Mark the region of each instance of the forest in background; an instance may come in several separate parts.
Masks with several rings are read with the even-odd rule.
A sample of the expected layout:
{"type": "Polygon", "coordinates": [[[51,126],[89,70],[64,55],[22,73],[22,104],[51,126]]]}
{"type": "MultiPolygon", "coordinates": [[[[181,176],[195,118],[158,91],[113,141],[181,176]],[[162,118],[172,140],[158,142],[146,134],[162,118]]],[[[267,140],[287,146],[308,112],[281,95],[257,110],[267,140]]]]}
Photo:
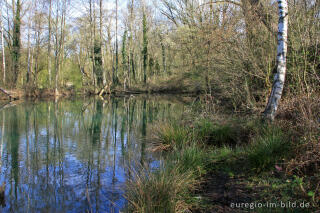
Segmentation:
{"type": "MultiPolygon", "coordinates": [[[[135,100],[134,93],[176,93],[180,98],[185,94],[192,99],[179,117],[156,121],[148,127],[151,135],[146,135],[146,105],[144,100],[142,115],[143,142],[148,142],[147,150],[161,155],[161,165],[154,170],[141,163],[141,168],[132,171],[132,178],[126,183],[125,196],[128,212],[236,212],[231,203],[262,202],[285,202],[296,201],[310,204],[309,211],[320,209],[320,142],[320,111],[320,48],[320,2],[316,0],[281,0],[277,1],[254,0],[48,0],[1,0],[1,93],[17,91],[31,97],[52,96],[75,94],[95,94],[103,98],[106,94],[125,95],[124,100],[135,100]],[[268,105],[273,123],[261,117],[261,111],[265,108],[264,114],[268,116],[268,105]]],[[[92,120],[93,125],[101,119],[101,113],[97,113],[92,120]]],[[[109,96],[98,104],[110,102],[109,96]]],[[[274,211],[283,212],[283,208],[278,206],[274,211]]],[[[254,209],[264,213],[264,209],[254,209]]],[[[239,211],[248,209],[242,206],[239,211]]]]}
{"type": "MultiPolygon", "coordinates": [[[[1,2],[2,87],[24,89],[31,94],[38,89],[74,90],[78,92],[99,93],[103,87],[109,90],[116,90],[188,93],[194,92],[219,95],[235,109],[242,108],[253,108],[259,105],[265,105],[272,86],[272,79],[276,69],[277,22],[278,18],[276,2],[261,0],[222,1],[204,0],[164,0],[154,1],[132,0],[37,0],[33,1],[23,0],[6,0],[1,2]]],[[[309,96],[319,90],[320,78],[319,33],[320,29],[319,14],[319,1],[308,0],[289,1],[289,13],[287,67],[285,94],[305,94],[309,96]]]]}

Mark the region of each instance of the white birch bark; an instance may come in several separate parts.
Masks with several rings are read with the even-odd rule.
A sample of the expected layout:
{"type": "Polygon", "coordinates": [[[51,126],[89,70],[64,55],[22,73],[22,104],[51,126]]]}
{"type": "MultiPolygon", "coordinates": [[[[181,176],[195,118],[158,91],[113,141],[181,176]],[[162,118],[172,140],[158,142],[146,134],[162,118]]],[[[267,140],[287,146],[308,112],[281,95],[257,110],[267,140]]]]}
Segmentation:
{"type": "Polygon", "coordinates": [[[274,120],[282,94],[285,80],[286,68],[287,41],[288,21],[288,4],[287,0],[278,0],[279,15],[278,30],[278,36],[277,59],[277,73],[275,74],[273,86],[271,93],[269,97],[268,103],[264,112],[264,115],[267,119],[274,120]]]}

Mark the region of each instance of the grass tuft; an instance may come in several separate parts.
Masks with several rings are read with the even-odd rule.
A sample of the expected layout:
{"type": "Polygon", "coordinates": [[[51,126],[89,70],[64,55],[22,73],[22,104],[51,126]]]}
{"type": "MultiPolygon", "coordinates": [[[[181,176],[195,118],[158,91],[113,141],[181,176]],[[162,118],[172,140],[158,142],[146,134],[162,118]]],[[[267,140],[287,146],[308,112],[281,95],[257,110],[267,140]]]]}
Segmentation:
{"type": "Polygon", "coordinates": [[[281,130],[273,127],[268,127],[263,129],[263,133],[262,133],[256,137],[252,144],[245,149],[246,154],[252,169],[259,171],[268,169],[274,166],[276,162],[282,160],[288,154],[290,149],[290,145],[287,139],[281,130]]]}
{"type": "Polygon", "coordinates": [[[170,123],[166,123],[158,124],[154,130],[155,134],[152,136],[153,146],[153,151],[166,151],[175,149],[179,149],[186,145],[186,144],[190,143],[192,137],[191,136],[189,129],[183,126],[172,123],[168,122],[170,123]]]}
{"type": "Polygon", "coordinates": [[[131,212],[147,213],[152,212],[186,212],[190,209],[191,205],[186,202],[186,201],[191,199],[190,194],[190,190],[193,190],[197,182],[197,181],[191,171],[181,173],[178,167],[170,166],[164,166],[155,171],[151,172],[150,170],[145,169],[139,172],[135,171],[133,174],[134,178],[127,183],[126,197],[129,202],[128,211],[131,212]]]}

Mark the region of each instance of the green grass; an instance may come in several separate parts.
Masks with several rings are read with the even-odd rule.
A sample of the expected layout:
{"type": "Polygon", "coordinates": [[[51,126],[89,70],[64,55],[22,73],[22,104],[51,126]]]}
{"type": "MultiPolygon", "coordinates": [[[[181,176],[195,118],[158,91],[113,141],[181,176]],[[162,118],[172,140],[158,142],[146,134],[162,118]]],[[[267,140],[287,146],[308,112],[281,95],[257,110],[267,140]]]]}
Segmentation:
{"type": "Polygon", "coordinates": [[[177,166],[177,168],[180,173],[191,172],[196,176],[198,177],[205,173],[205,168],[208,163],[208,153],[203,149],[195,144],[190,145],[192,146],[188,146],[178,152],[171,153],[169,160],[170,161],[174,162],[174,166],[177,166]]]}
{"type": "Polygon", "coordinates": [[[203,151],[194,146],[195,147],[188,147],[180,152],[172,152],[162,166],[157,170],[152,172],[146,168],[138,172],[134,172],[134,178],[127,185],[126,197],[129,202],[128,212],[135,212],[147,213],[151,212],[164,212],[168,213],[179,212],[186,212],[192,206],[196,206],[196,201],[193,197],[191,192],[194,190],[196,185],[200,183],[198,177],[204,172],[204,168],[206,157],[203,151]]]}
{"type": "Polygon", "coordinates": [[[267,170],[265,169],[274,168],[275,163],[283,159],[289,153],[290,147],[288,140],[285,136],[283,132],[279,129],[272,127],[264,127],[267,129],[263,129],[261,134],[256,137],[252,144],[249,145],[245,150],[251,169],[258,171],[267,170]]]}
{"type": "Polygon", "coordinates": [[[127,188],[126,195],[129,202],[128,212],[133,212],[146,213],[153,212],[178,212],[186,209],[189,207],[183,201],[183,197],[188,195],[187,189],[192,187],[194,179],[190,178],[190,174],[186,173],[182,174],[178,173],[176,169],[168,168],[161,168],[155,172],[151,172],[135,173],[135,178],[127,183],[127,188]]]}
{"type": "Polygon", "coordinates": [[[154,136],[153,140],[155,143],[156,149],[165,150],[180,149],[185,145],[190,142],[192,137],[189,129],[185,127],[172,122],[173,123],[158,124],[155,131],[156,133],[154,136]]]}
{"type": "Polygon", "coordinates": [[[225,122],[221,125],[205,119],[199,119],[187,127],[182,123],[174,122],[158,125],[156,135],[157,143],[164,147],[171,147],[161,150],[166,150],[162,167],[155,171],[146,170],[137,174],[129,184],[126,196],[129,201],[130,212],[184,212],[198,206],[205,205],[198,199],[196,199],[195,190],[202,179],[206,174],[213,172],[223,172],[228,174],[233,177],[242,176],[246,177],[246,185],[253,190],[258,186],[262,186],[264,189],[260,194],[265,198],[271,199],[274,194],[276,198],[291,201],[294,197],[298,200],[301,185],[295,183],[294,180],[286,180],[283,176],[275,177],[270,177],[275,171],[275,164],[282,167],[282,163],[286,162],[293,157],[292,155],[295,145],[289,142],[291,132],[284,132],[279,126],[267,124],[257,120],[240,121],[236,120],[225,122]],[[293,192],[297,192],[293,198],[293,192]]]}
{"type": "Polygon", "coordinates": [[[185,212],[193,206],[198,205],[199,200],[195,199],[192,192],[199,183],[201,176],[206,173],[206,167],[208,163],[208,153],[200,146],[192,140],[192,134],[191,130],[171,123],[172,124],[162,125],[158,133],[158,140],[161,141],[161,146],[168,145],[172,147],[171,152],[166,153],[164,162],[158,170],[152,172],[147,169],[143,169],[139,172],[134,172],[135,176],[127,185],[126,197],[129,202],[129,212],[185,212]]]}
{"type": "Polygon", "coordinates": [[[236,143],[237,141],[237,129],[228,124],[227,125],[223,125],[215,124],[208,120],[204,119],[199,121],[196,125],[195,131],[197,132],[197,140],[202,141],[207,144],[210,145],[220,146],[228,144],[232,145],[236,143]]]}

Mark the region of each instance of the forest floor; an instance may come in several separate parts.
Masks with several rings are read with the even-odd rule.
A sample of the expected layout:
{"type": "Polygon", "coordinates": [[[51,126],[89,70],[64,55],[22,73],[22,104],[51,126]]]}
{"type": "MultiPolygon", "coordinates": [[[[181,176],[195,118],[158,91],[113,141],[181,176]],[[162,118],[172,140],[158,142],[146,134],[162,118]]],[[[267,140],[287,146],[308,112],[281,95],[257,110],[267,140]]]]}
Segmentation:
{"type": "Polygon", "coordinates": [[[221,110],[214,106],[209,107],[202,103],[195,103],[180,119],[163,122],[154,125],[148,140],[152,141],[149,150],[163,153],[164,159],[158,171],[149,172],[146,178],[138,174],[127,187],[126,195],[130,204],[129,210],[139,212],[159,212],[160,208],[168,212],[271,212],[313,212],[320,209],[320,125],[319,121],[320,109],[320,99],[318,95],[313,97],[297,97],[284,100],[275,121],[271,123],[262,120],[260,115],[250,114],[235,114],[221,110]]]}

